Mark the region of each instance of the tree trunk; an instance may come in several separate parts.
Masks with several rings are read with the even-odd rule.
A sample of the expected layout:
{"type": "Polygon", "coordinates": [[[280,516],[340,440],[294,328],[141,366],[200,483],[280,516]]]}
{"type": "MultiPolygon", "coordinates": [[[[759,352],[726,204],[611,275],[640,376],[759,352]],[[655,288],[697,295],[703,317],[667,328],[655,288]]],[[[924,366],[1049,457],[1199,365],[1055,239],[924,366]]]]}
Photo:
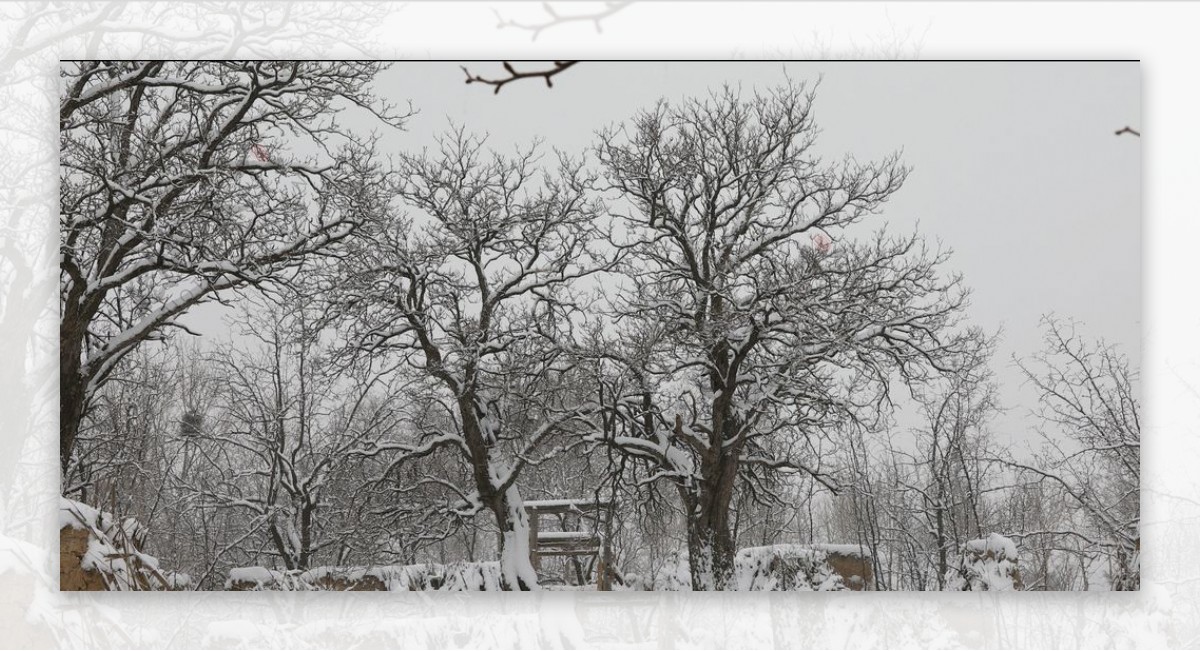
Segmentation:
{"type": "MultiPolygon", "coordinates": [[[[684,503],[687,507],[689,560],[693,590],[725,590],[732,578],[736,545],[730,522],[730,512],[744,439],[739,438],[741,422],[737,414],[732,387],[736,386],[742,356],[734,354],[727,341],[721,340],[709,352],[710,364],[721,372],[710,372],[708,382],[713,395],[709,448],[701,457],[699,486],[690,490],[682,487],[684,503]]],[[[725,313],[723,301],[717,296],[712,299],[711,318],[719,322],[725,313]]],[[[676,438],[682,438],[682,419],[676,414],[675,431],[676,438]]]]}
{"type": "Polygon", "coordinates": [[[60,466],[64,481],[68,469],[85,410],[87,400],[84,381],[81,374],[82,366],[83,324],[74,324],[69,320],[64,320],[60,327],[60,466]]]}
{"type": "Polygon", "coordinates": [[[725,463],[713,466],[723,471],[711,479],[704,480],[698,495],[684,495],[684,502],[688,509],[688,544],[690,572],[693,590],[725,590],[732,579],[736,546],[729,522],[730,506],[733,494],[733,479],[737,468],[725,463]]]}
{"type": "Polygon", "coordinates": [[[946,575],[949,569],[948,554],[948,544],[944,532],[944,513],[939,503],[936,514],[936,543],[938,551],[937,582],[939,592],[945,589],[946,575]]]}
{"type": "MultiPolygon", "coordinates": [[[[713,402],[712,436],[708,452],[702,457],[700,467],[700,485],[693,495],[684,495],[684,502],[688,507],[689,559],[694,590],[725,590],[732,577],[736,545],[730,522],[730,513],[739,466],[741,443],[738,438],[739,420],[734,414],[731,392],[723,391],[724,386],[714,379],[712,384],[714,393],[718,396],[713,402]]],[[[728,362],[724,351],[715,356],[721,367],[727,367],[728,362]]],[[[675,427],[677,437],[681,436],[682,421],[677,415],[675,427]]],[[[736,372],[732,369],[724,375],[731,379],[736,378],[736,372]]]]}
{"type": "Polygon", "coordinates": [[[693,590],[698,591],[714,590],[719,591],[726,590],[733,580],[733,567],[735,551],[733,541],[728,531],[705,525],[699,522],[689,522],[688,546],[689,558],[689,566],[693,590]]]}
{"type": "Polygon", "coordinates": [[[481,418],[486,413],[475,395],[467,394],[459,397],[458,406],[463,425],[464,440],[469,451],[473,478],[481,501],[494,514],[499,534],[499,557],[501,573],[501,590],[534,590],[538,588],[537,577],[530,558],[529,523],[519,491],[514,482],[501,491],[500,478],[504,476],[503,462],[496,458],[498,437],[493,424],[481,422],[481,418]]]}
{"type": "Polygon", "coordinates": [[[495,516],[500,533],[499,540],[500,548],[499,552],[501,573],[500,580],[502,589],[526,591],[538,589],[536,572],[532,564],[529,536],[529,522],[519,492],[515,486],[511,486],[504,492],[495,496],[488,505],[495,516]]]}

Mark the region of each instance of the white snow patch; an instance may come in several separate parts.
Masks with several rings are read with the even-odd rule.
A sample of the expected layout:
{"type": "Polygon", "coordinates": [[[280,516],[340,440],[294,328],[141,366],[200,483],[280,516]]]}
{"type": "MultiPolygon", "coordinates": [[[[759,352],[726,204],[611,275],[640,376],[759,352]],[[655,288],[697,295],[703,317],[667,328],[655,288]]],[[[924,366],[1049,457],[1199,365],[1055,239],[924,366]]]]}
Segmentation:
{"type": "Polygon", "coordinates": [[[962,547],[961,553],[947,573],[946,578],[946,591],[1011,591],[1021,589],[1018,551],[1014,541],[993,532],[985,538],[967,541],[962,547]]]}

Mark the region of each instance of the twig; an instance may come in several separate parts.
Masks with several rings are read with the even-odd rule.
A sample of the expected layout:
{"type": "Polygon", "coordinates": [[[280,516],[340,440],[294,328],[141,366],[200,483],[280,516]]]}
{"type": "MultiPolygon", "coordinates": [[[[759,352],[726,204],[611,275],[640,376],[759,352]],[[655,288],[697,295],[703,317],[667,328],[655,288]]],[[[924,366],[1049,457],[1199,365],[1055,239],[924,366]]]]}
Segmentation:
{"type": "Polygon", "coordinates": [[[499,93],[502,87],[509,83],[523,79],[540,77],[545,80],[547,87],[553,87],[552,78],[578,63],[578,61],[553,61],[553,67],[544,70],[520,72],[515,69],[511,62],[504,60],[503,65],[509,77],[489,79],[473,74],[464,66],[461,67],[466,76],[466,83],[480,83],[493,86],[495,95],[499,93]]]}
{"type": "Polygon", "coordinates": [[[591,22],[598,33],[602,32],[602,21],[632,4],[632,0],[611,0],[604,3],[603,9],[575,14],[562,15],[549,3],[543,3],[543,10],[548,17],[541,22],[523,23],[511,20],[506,20],[497,13],[499,21],[498,28],[515,28],[531,32],[533,41],[537,39],[544,30],[557,26],[573,22],[591,22]]]}

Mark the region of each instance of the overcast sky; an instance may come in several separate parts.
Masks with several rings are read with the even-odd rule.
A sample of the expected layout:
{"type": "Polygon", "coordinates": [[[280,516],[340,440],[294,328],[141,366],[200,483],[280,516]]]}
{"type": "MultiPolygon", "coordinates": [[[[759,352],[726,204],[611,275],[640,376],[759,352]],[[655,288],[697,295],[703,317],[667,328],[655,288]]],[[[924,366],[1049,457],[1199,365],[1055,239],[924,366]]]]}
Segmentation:
{"type": "MultiPolygon", "coordinates": [[[[954,251],[948,268],[962,272],[973,293],[969,317],[974,325],[1004,331],[995,366],[1009,413],[994,425],[1000,440],[1028,440],[1030,394],[1010,360],[1013,354],[1025,356],[1040,348],[1039,317],[1049,312],[1081,321],[1086,335],[1106,337],[1139,364],[1141,340],[1140,140],[1113,132],[1126,125],[1141,128],[1139,63],[739,62],[713,63],[582,63],[556,77],[550,90],[538,79],[509,84],[497,95],[484,85],[466,84],[458,63],[398,62],[377,81],[380,94],[420,110],[405,132],[385,139],[386,148],[412,151],[427,145],[453,121],[475,132],[489,132],[491,145],[506,151],[537,138],[566,151],[581,151],[594,141],[595,130],[624,119],[662,97],[676,99],[700,94],[727,82],[751,91],[791,79],[820,81],[814,118],[822,133],[817,146],[823,155],[877,159],[899,149],[913,172],[877,222],[905,232],[916,228],[954,251]]],[[[465,64],[482,77],[503,74],[498,63],[465,64]]]]}

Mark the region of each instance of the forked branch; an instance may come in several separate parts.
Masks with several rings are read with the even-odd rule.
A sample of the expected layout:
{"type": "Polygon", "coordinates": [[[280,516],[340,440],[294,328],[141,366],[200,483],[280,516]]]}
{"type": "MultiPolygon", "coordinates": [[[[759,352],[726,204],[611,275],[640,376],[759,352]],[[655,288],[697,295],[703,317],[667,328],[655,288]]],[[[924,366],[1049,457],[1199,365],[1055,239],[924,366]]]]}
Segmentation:
{"type": "Polygon", "coordinates": [[[480,83],[494,87],[494,93],[498,94],[505,85],[518,80],[532,78],[541,78],[545,80],[547,87],[553,87],[552,78],[575,65],[578,61],[553,61],[551,68],[532,71],[517,71],[512,62],[504,61],[503,65],[508,77],[486,78],[474,74],[463,65],[462,69],[466,76],[466,83],[480,83]]]}

